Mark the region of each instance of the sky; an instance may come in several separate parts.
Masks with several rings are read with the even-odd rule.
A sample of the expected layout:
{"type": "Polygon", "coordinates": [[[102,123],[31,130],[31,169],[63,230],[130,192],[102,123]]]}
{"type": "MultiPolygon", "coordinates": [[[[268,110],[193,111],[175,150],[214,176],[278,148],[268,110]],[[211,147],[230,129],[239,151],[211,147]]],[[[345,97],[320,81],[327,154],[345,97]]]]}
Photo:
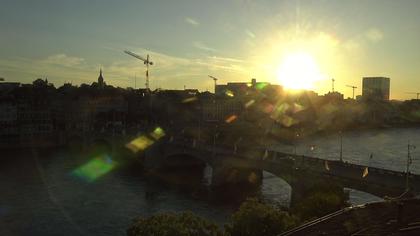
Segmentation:
{"type": "Polygon", "coordinates": [[[247,0],[180,0],[174,1],[112,0],[61,0],[0,0],[0,76],[11,82],[29,83],[38,78],[46,78],[57,86],[70,82],[74,84],[91,83],[97,80],[99,69],[102,68],[105,82],[114,86],[127,87],[145,87],[145,67],[142,62],[122,52],[127,49],[143,56],[149,54],[154,65],[150,67],[151,88],[174,89],[192,88],[213,91],[213,81],[208,75],[219,78],[218,83],[237,81],[249,81],[253,78],[277,84],[283,84],[285,62],[295,55],[306,54],[313,65],[298,66],[297,70],[317,74],[310,88],[322,95],[331,90],[331,78],[335,78],[335,90],[344,93],[345,97],[352,97],[352,89],[345,85],[357,86],[356,95],[361,94],[361,84],[363,76],[383,76],[391,78],[391,99],[410,99],[416,96],[410,92],[420,92],[420,0],[355,0],[351,1],[329,0],[298,1],[266,0],[255,1],[247,0]]]}

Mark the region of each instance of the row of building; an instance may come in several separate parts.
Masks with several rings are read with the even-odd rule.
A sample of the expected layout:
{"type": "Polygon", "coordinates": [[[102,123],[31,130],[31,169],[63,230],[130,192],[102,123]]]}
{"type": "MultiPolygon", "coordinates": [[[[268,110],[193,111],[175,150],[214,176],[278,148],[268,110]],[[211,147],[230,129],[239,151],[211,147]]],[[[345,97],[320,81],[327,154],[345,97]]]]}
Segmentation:
{"type": "MultiPolygon", "coordinates": [[[[281,86],[259,81],[253,79],[249,82],[233,82],[215,85],[215,93],[205,92],[200,93],[197,89],[171,90],[161,90],[151,91],[143,89],[121,89],[106,85],[101,70],[98,79],[90,85],[83,84],[78,87],[66,84],[57,89],[46,80],[39,79],[30,84],[8,83],[4,82],[0,83],[0,147],[8,147],[21,144],[29,145],[35,141],[40,142],[32,145],[48,145],[52,142],[62,142],[66,136],[74,134],[85,134],[97,132],[125,133],[145,125],[153,119],[158,122],[165,123],[184,122],[185,124],[193,122],[206,122],[211,123],[224,122],[234,117],[253,117],[256,113],[267,114],[276,113],[275,109],[284,109],[283,113],[301,106],[306,107],[321,106],[326,103],[343,101],[343,94],[336,92],[331,92],[323,96],[319,96],[315,92],[307,91],[296,96],[288,95],[281,86]]],[[[389,78],[377,77],[363,78],[363,99],[389,100],[389,78]]],[[[305,115],[309,117],[310,113],[306,111],[305,115]]]]}
{"type": "Polygon", "coordinates": [[[89,86],[88,91],[82,91],[87,89],[83,87],[78,88],[67,84],[57,89],[45,79],[37,79],[31,84],[25,84],[4,82],[0,84],[0,148],[29,147],[49,147],[63,144],[68,136],[75,135],[82,136],[94,130],[104,130],[112,126],[113,130],[121,132],[126,113],[128,109],[128,103],[125,97],[121,94],[111,94],[105,91],[105,85],[101,72],[98,81],[89,86]],[[97,94],[90,93],[93,88],[97,94]],[[72,90],[81,90],[76,92],[72,90]]]}
{"type": "MultiPolygon", "coordinates": [[[[369,100],[388,101],[390,98],[390,78],[384,77],[364,77],[362,80],[362,95],[358,96],[358,100],[369,100]]],[[[252,93],[256,88],[268,86],[272,87],[279,91],[282,91],[282,87],[279,85],[273,85],[269,83],[265,82],[257,82],[255,78],[250,82],[230,82],[226,84],[215,85],[215,94],[218,96],[226,94],[229,95],[231,94],[237,96],[244,96],[252,93]]],[[[332,96],[344,98],[342,94],[333,91],[327,96],[332,96]]]]}

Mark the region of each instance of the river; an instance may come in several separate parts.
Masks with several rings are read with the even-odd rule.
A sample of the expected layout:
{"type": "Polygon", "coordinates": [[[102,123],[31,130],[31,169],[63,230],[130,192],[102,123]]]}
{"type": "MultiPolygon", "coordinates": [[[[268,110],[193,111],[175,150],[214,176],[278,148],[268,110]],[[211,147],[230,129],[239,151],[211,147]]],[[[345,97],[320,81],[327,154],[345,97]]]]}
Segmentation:
{"type": "MultiPolygon", "coordinates": [[[[170,211],[178,212],[188,210],[223,225],[238,205],[211,201],[198,197],[192,193],[144,176],[134,162],[126,163],[113,160],[112,165],[102,176],[83,178],[74,174],[76,170],[96,157],[75,155],[64,151],[57,150],[45,152],[32,151],[6,152],[1,155],[2,163],[0,167],[0,235],[125,235],[125,230],[135,217],[170,211]]],[[[342,135],[344,161],[396,170],[405,170],[408,141],[420,148],[420,129],[414,128],[395,129],[347,132],[342,135]],[[373,159],[369,158],[372,153],[373,159]]],[[[331,159],[339,159],[340,135],[331,135],[302,140],[296,146],[296,153],[331,159]]],[[[264,173],[264,179],[261,188],[261,198],[287,206],[290,198],[290,187],[282,180],[268,173],[264,173]]],[[[381,199],[365,193],[350,190],[350,200],[354,205],[381,199]]],[[[420,175],[420,160],[413,160],[411,171],[420,175]]],[[[273,149],[294,152],[294,146],[278,145],[273,149]]],[[[419,159],[419,152],[414,149],[411,154],[414,159],[419,159]]]]}

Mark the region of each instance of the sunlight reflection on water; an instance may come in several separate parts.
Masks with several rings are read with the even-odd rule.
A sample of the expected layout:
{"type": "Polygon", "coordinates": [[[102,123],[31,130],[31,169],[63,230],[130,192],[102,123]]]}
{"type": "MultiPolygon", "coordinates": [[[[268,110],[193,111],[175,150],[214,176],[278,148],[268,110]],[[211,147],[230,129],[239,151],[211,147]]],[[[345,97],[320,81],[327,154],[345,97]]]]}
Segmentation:
{"type": "MultiPolygon", "coordinates": [[[[343,145],[343,160],[352,163],[399,171],[405,171],[407,158],[407,150],[408,140],[411,144],[420,148],[420,128],[397,128],[393,129],[384,129],[365,131],[344,132],[342,137],[343,145]],[[369,163],[369,157],[371,153],[373,157],[369,163]]],[[[303,140],[296,145],[297,154],[322,158],[333,160],[339,160],[340,146],[340,137],[338,133],[337,135],[314,137],[303,140]]],[[[285,193],[289,191],[287,183],[284,183],[287,187],[285,187],[279,183],[274,184],[273,177],[265,178],[263,184],[263,195],[270,199],[270,196],[276,196],[281,204],[288,203],[289,195],[285,193]],[[280,189],[274,186],[282,186],[280,189]]],[[[370,194],[350,189],[350,202],[356,205],[369,202],[381,200],[382,199],[370,194]]],[[[416,174],[420,174],[420,150],[415,149],[410,151],[413,159],[414,159],[410,168],[411,172],[416,174]]],[[[290,145],[283,145],[279,144],[271,148],[278,151],[293,153],[295,148],[290,145]]]]}
{"type": "MultiPolygon", "coordinates": [[[[399,171],[405,171],[407,156],[407,150],[408,140],[413,145],[420,147],[420,128],[398,128],[400,129],[377,130],[357,132],[351,132],[343,133],[343,160],[352,163],[363,165],[369,165],[369,154],[374,154],[370,166],[399,171]]],[[[297,154],[311,156],[333,160],[339,160],[340,146],[340,138],[338,134],[337,135],[314,137],[303,140],[297,144],[297,154]],[[314,147],[312,151],[310,147],[314,147]]],[[[415,149],[411,151],[412,158],[419,160],[414,160],[411,166],[412,173],[420,174],[420,150],[415,149]]],[[[286,152],[293,152],[293,146],[287,145],[276,145],[273,149],[286,152]]]]}

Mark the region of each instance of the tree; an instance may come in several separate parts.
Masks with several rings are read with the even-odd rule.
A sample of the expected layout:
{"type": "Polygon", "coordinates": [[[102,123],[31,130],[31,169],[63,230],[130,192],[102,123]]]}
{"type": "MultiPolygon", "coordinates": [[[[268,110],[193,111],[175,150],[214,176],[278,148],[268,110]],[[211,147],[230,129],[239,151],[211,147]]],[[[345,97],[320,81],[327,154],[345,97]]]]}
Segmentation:
{"type": "Polygon", "coordinates": [[[305,221],[320,217],[339,210],[343,208],[348,206],[348,194],[346,194],[341,186],[328,181],[318,180],[314,180],[315,183],[310,190],[306,193],[306,197],[300,201],[297,205],[293,207],[293,211],[300,219],[305,221]]]}
{"type": "Polygon", "coordinates": [[[219,236],[223,235],[218,226],[190,212],[184,212],[179,214],[173,213],[165,213],[154,215],[150,217],[146,218],[142,217],[137,219],[130,227],[127,231],[128,236],[199,236],[219,236]]]}
{"type": "Polygon", "coordinates": [[[277,235],[280,233],[297,225],[297,218],[289,215],[289,213],[275,208],[269,205],[259,202],[256,199],[248,199],[240,206],[239,210],[232,215],[230,224],[226,225],[225,228],[227,234],[233,236],[254,236],[265,235],[263,236],[277,235]]]}

